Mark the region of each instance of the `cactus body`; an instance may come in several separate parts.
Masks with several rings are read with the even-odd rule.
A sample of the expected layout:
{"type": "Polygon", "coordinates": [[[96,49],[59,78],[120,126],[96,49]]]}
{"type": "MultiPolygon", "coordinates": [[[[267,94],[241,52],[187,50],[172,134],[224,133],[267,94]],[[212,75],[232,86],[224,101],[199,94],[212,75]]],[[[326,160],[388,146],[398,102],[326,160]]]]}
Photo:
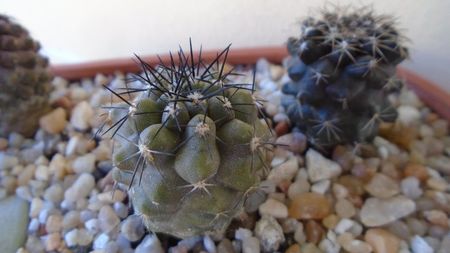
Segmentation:
{"type": "Polygon", "coordinates": [[[408,56],[407,50],[402,44],[403,38],[395,28],[393,19],[387,16],[376,16],[370,11],[362,9],[343,13],[337,12],[323,11],[321,19],[309,18],[302,23],[302,33],[299,39],[291,37],[288,42],[288,50],[291,55],[288,71],[291,81],[285,84],[282,89],[286,97],[282,102],[293,126],[298,128],[307,135],[310,143],[323,150],[341,144],[370,141],[377,133],[379,123],[383,121],[391,122],[396,119],[397,113],[387,100],[387,94],[401,86],[401,82],[395,78],[395,67],[408,56]]]}
{"type": "Polygon", "coordinates": [[[129,192],[135,211],[143,218],[148,229],[154,232],[164,232],[181,238],[199,234],[223,232],[234,216],[241,210],[248,195],[258,183],[263,172],[263,167],[269,159],[267,143],[271,137],[271,133],[264,120],[258,118],[259,108],[256,104],[252,85],[233,84],[228,81],[221,58],[228,53],[228,47],[209,66],[200,59],[195,59],[195,63],[192,55],[186,55],[181,51],[178,65],[173,61],[167,66],[162,65],[156,69],[142,62],[143,74],[134,76],[144,86],[111,91],[122,99],[123,103],[112,106],[110,113],[111,127],[104,132],[111,135],[117,144],[113,155],[116,168],[112,174],[115,180],[129,187],[129,192]],[[138,94],[134,98],[130,98],[132,94],[138,94]]]}
{"type": "Polygon", "coordinates": [[[38,43],[31,38],[27,30],[15,23],[8,17],[0,15],[0,136],[6,136],[11,132],[17,132],[29,137],[36,131],[40,117],[48,111],[50,107],[48,103],[49,93],[51,89],[50,80],[51,78],[47,70],[48,60],[37,53],[40,47],[38,43]]]}

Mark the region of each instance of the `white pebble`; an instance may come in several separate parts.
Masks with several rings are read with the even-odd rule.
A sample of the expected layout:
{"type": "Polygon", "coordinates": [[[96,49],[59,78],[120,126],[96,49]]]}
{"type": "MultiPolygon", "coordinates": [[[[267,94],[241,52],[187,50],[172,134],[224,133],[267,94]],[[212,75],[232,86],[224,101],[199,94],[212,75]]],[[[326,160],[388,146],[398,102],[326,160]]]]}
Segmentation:
{"type": "Polygon", "coordinates": [[[272,252],[277,251],[279,247],[285,240],[284,233],[283,235],[282,227],[278,223],[276,219],[271,216],[263,215],[261,219],[256,223],[255,230],[255,235],[260,239],[263,250],[268,252],[272,252]]]}
{"type": "Polygon", "coordinates": [[[46,206],[44,207],[43,207],[38,216],[38,219],[41,224],[45,224],[49,216],[53,214],[57,213],[57,210],[50,206],[46,206]]]}
{"type": "Polygon", "coordinates": [[[2,188],[0,188],[0,200],[1,200],[7,197],[8,193],[7,193],[6,189],[2,188]]]}
{"type": "Polygon", "coordinates": [[[120,190],[115,190],[113,191],[109,191],[101,193],[97,195],[97,199],[102,202],[106,204],[111,204],[117,202],[122,202],[126,197],[127,196],[126,193],[120,190]]]}
{"type": "Polygon", "coordinates": [[[80,223],[80,212],[77,210],[71,210],[64,215],[63,220],[63,224],[62,226],[63,230],[68,230],[77,227],[80,223]]]}
{"type": "Polygon", "coordinates": [[[45,191],[43,196],[45,200],[50,201],[56,204],[60,203],[63,200],[64,196],[64,191],[63,187],[59,184],[54,184],[45,190],[45,191]]]}
{"type": "Polygon", "coordinates": [[[93,244],[93,248],[96,249],[104,249],[106,246],[110,238],[109,237],[106,233],[100,233],[95,239],[93,244]]]}
{"type": "Polygon", "coordinates": [[[336,226],[335,229],[334,229],[337,234],[343,234],[343,233],[348,231],[353,225],[354,223],[355,222],[349,219],[343,218],[345,219],[341,219],[336,226]]]}
{"type": "Polygon", "coordinates": [[[78,174],[85,173],[93,173],[95,170],[95,164],[96,158],[94,154],[89,153],[89,154],[84,155],[76,158],[73,162],[72,165],[74,172],[78,174]]]}
{"type": "Polygon", "coordinates": [[[273,92],[277,90],[277,84],[275,82],[268,78],[267,78],[260,81],[259,85],[263,91],[264,90],[266,92],[273,92]]]}
{"type": "Polygon", "coordinates": [[[429,245],[428,244],[422,237],[415,235],[411,240],[411,248],[413,253],[432,253],[434,252],[433,248],[429,245]]]}
{"type": "Polygon", "coordinates": [[[38,165],[35,171],[35,178],[38,180],[44,181],[48,181],[50,176],[49,169],[47,166],[43,165],[38,165]]]}
{"type": "Polygon", "coordinates": [[[211,238],[211,237],[206,235],[206,236],[203,237],[203,245],[205,249],[206,249],[208,253],[216,253],[217,250],[214,242],[211,238]]]}
{"type": "Polygon", "coordinates": [[[36,232],[39,228],[40,224],[38,219],[36,218],[32,218],[34,219],[31,219],[28,225],[28,232],[32,234],[36,232]]]}
{"type": "Polygon", "coordinates": [[[401,190],[403,194],[407,197],[412,199],[416,199],[422,196],[423,192],[421,188],[420,187],[420,181],[415,177],[411,176],[411,177],[404,178],[401,182],[401,190]]]}
{"type": "Polygon", "coordinates": [[[193,249],[196,244],[202,241],[202,237],[200,236],[193,236],[184,239],[178,242],[177,246],[180,247],[184,248],[188,250],[189,250],[193,249]]]}
{"type": "Polygon", "coordinates": [[[164,252],[161,245],[159,240],[155,234],[149,234],[144,238],[140,244],[136,247],[135,252],[136,253],[145,253],[149,252],[156,253],[162,253],[164,252]]]}
{"type": "Polygon", "coordinates": [[[96,75],[94,79],[94,82],[96,85],[102,87],[100,86],[104,85],[108,84],[109,80],[106,76],[100,73],[96,74],[96,75]]]}
{"type": "Polygon", "coordinates": [[[339,164],[322,156],[320,153],[311,148],[306,152],[306,165],[309,177],[312,182],[317,182],[326,179],[330,179],[337,176],[341,174],[342,170],[339,164]]]}
{"type": "Polygon", "coordinates": [[[82,210],[87,209],[88,205],[88,200],[85,198],[81,198],[82,199],[78,199],[76,202],[76,209],[82,210]]]}
{"type": "Polygon", "coordinates": [[[97,213],[91,210],[83,210],[81,211],[80,212],[80,220],[81,222],[85,222],[89,220],[97,217],[97,213]]]}
{"type": "Polygon", "coordinates": [[[58,233],[51,233],[45,237],[45,245],[46,251],[52,251],[56,250],[60,247],[61,239],[61,235],[58,233]]]}
{"type": "Polygon", "coordinates": [[[80,144],[81,140],[79,136],[78,135],[74,135],[76,136],[71,137],[68,142],[65,149],[65,154],[68,158],[69,157],[76,154],[77,150],[77,148],[80,144]]]}
{"type": "Polygon", "coordinates": [[[279,122],[288,121],[288,119],[289,119],[287,115],[283,113],[277,113],[273,118],[274,122],[278,122],[277,123],[279,122]]]}
{"type": "Polygon", "coordinates": [[[359,223],[356,221],[355,220],[352,226],[349,231],[354,237],[357,237],[361,235],[363,231],[363,226],[359,223]]]}
{"type": "Polygon", "coordinates": [[[113,206],[114,210],[119,217],[123,219],[124,218],[128,216],[128,208],[124,203],[120,202],[115,202],[113,206]]]}
{"type": "Polygon", "coordinates": [[[69,210],[76,209],[76,205],[75,205],[76,203],[75,202],[64,199],[60,204],[60,208],[63,209],[69,210]]]}
{"type": "Polygon", "coordinates": [[[89,245],[92,241],[94,236],[85,229],[78,229],[77,235],[78,245],[85,246],[89,245]]]}
{"type": "Polygon", "coordinates": [[[113,241],[109,241],[105,246],[104,250],[102,250],[106,253],[119,253],[119,247],[117,243],[118,242],[113,241]]]}
{"type": "Polygon", "coordinates": [[[45,228],[48,233],[53,233],[60,232],[62,228],[63,221],[63,217],[62,216],[58,214],[53,214],[55,215],[50,215],[47,219],[45,228]]]}
{"type": "Polygon", "coordinates": [[[44,203],[42,199],[38,198],[33,198],[31,202],[29,214],[30,218],[36,218],[38,216],[42,209],[44,205],[44,203]]]}
{"type": "Polygon", "coordinates": [[[262,215],[266,214],[272,216],[276,218],[287,218],[288,214],[288,210],[286,206],[286,205],[279,201],[275,200],[271,198],[268,198],[264,203],[259,206],[259,213],[262,215]]]}
{"type": "Polygon", "coordinates": [[[65,199],[72,202],[76,202],[79,199],[84,198],[89,195],[89,194],[94,187],[95,185],[95,181],[94,177],[90,174],[86,173],[82,173],[77,179],[72,185],[72,186],[67,189],[64,195],[65,199]]]}
{"type": "Polygon", "coordinates": [[[64,237],[65,242],[68,247],[72,247],[77,245],[78,243],[78,231],[77,229],[73,229],[65,234],[64,237]]]}
{"type": "Polygon", "coordinates": [[[251,230],[244,228],[238,228],[235,232],[235,239],[241,240],[242,241],[247,238],[251,237],[253,233],[252,232],[251,230]]]}
{"type": "Polygon", "coordinates": [[[4,170],[12,168],[20,163],[17,157],[5,154],[4,152],[0,152],[0,170],[4,170]]]}
{"type": "Polygon", "coordinates": [[[383,199],[371,198],[367,199],[361,209],[360,214],[361,220],[363,224],[370,227],[377,226],[381,226],[389,223],[399,219],[408,215],[412,213],[416,210],[416,206],[415,202],[401,195],[398,195],[387,199],[383,199]]]}
{"type": "Polygon", "coordinates": [[[16,195],[21,198],[28,201],[31,201],[33,198],[32,194],[29,187],[27,186],[20,186],[16,188],[16,195]]]}
{"type": "Polygon", "coordinates": [[[245,238],[242,243],[242,252],[245,253],[260,253],[260,243],[258,239],[259,238],[253,237],[247,237],[249,238],[245,238]]]}
{"type": "Polygon", "coordinates": [[[71,116],[70,122],[76,129],[81,130],[87,130],[90,126],[90,121],[94,116],[94,111],[88,102],[84,101],[83,101],[78,104],[75,107],[72,111],[71,116]]]}
{"type": "Polygon", "coordinates": [[[418,109],[412,106],[405,105],[401,105],[397,108],[398,114],[398,120],[404,124],[405,125],[410,125],[416,123],[420,120],[421,115],[418,109]]]}
{"type": "Polygon", "coordinates": [[[99,222],[97,218],[94,218],[89,220],[84,223],[85,228],[91,232],[92,233],[98,233],[100,231],[100,227],[99,222]]]}
{"type": "Polygon", "coordinates": [[[277,184],[284,180],[290,181],[294,178],[297,173],[298,169],[298,161],[296,157],[291,158],[285,162],[273,168],[270,172],[267,178],[267,180],[269,180],[277,184]]]}
{"type": "Polygon", "coordinates": [[[271,103],[268,103],[265,107],[265,109],[268,115],[272,117],[276,115],[278,112],[278,107],[275,105],[271,103]]]}
{"type": "Polygon", "coordinates": [[[321,194],[325,194],[328,190],[330,188],[330,184],[331,184],[330,180],[323,180],[316,183],[311,187],[311,191],[314,192],[321,194]]]}
{"type": "Polygon", "coordinates": [[[112,208],[108,205],[107,206],[103,206],[100,210],[98,216],[99,225],[101,229],[104,233],[108,233],[115,228],[115,227],[119,225],[120,221],[120,220],[117,216],[112,208]]]}
{"type": "Polygon", "coordinates": [[[310,188],[310,184],[307,179],[301,177],[299,178],[289,186],[288,192],[288,196],[291,200],[292,199],[297,195],[301,193],[309,192],[310,188]]]}
{"type": "Polygon", "coordinates": [[[145,229],[142,220],[139,216],[135,215],[131,215],[128,217],[123,221],[122,221],[120,230],[123,235],[130,241],[132,242],[137,241],[141,239],[145,232],[145,229]]]}
{"type": "Polygon", "coordinates": [[[299,223],[294,233],[294,239],[298,244],[302,244],[306,242],[306,236],[304,230],[303,224],[301,223],[299,223]]]}

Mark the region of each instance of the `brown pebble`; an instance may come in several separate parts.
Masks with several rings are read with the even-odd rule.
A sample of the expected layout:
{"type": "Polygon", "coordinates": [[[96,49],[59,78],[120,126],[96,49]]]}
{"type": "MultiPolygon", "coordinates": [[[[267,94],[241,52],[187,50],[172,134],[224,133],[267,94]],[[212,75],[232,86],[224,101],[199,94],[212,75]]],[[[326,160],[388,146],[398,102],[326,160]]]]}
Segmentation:
{"type": "Polygon", "coordinates": [[[280,190],[284,193],[287,193],[290,185],[291,185],[291,181],[286,179],[284,179],[277,185],[280,190]]]}
{"type": "Polygon", "coordinates": [[[356,176],[358,178],[364,182],[368,182],[373,177],[377,170],[376,168],[370,168],[363,164],[355,164],[352,169],[351,171],[352,175],[356,176]]]}
{"type": "Polygon", "coordinates": [[[289,207],[289,216],[293,218],[300,219],[322,219],[328,215],[329,215],[331,209],[330,204],[327,198],[320,194],[316,193],[311,193],[301,193],[295,196],[294,197],[289,207]]]}
{"type": "Polygon", "coordinates": [[[338,199],[335,204],[335,211],[338,216],[342,218],[349,218],[353,217],[356,213],[355,207],[354,206],[352,202],[344,198],[340,198],[342,199],[338,199]]]}
{"type": "Polygon", "coordinates": [[[440,118],[439,117],[436,113],[428,113],[425,119],[426,124],[427,123],[432,123],[440,118]]]}
{"type": "Polygon", "coordinates": [[[354,195],[350,195],[347,199],[357,208],[361,208],[363,204],[363,200],[361,196],[354,195]]]}
{"type": "Polygon", "coordinates": [[[344,170],[350,170],[353,166],[353,161],[354,157],[353,153],[349,149],[344,146],[339,145],[333,150],[332,159],[332,160],[336,161],[343,169],[344,170]]]}
{"type": "Polygon", "coordinates": [[[322,220],[322,225],[326,227],[328,229],[334,229],[336,226],[339,220],[338,216],[334,214],[330,214],[332,215],[329,215],[322,220]]]}
{"type": "Polygon", "coordinates": [[[232,244],[230,240],[226,238],[225,238],[218,244],[217,248],[217,252],[220,253],[234,253],[235,251],[232,244]]]}
{"type": "Polygon", "coordinates": [[[401,147],[405,149],[409,149],[412,143],[416,138],[418,134],[418,130],[414,127],[410,126],[406,126],[402,124],[386,123],[381,123],[379,130],[379,135],[393,143],[394,143],[401,147]]]}
{"type": "Polygon", "coordinates": [[[301,253],[301,249],[299,243],[298,245],[297,243],[292,245],[284,252],[287,253],[301,253]]]}
{"type": "Polygon", "coordinates": [[[435,136],[438,137],[444,137],[448,135],[448,133],[449,125],[447,121],[442,119],[439,119],[432,123],[432,127],[434,131],[435,136]]]}
{"type": "Polygon", "coordinates": [[[317,222],[312,220],[308,220],[305,227],[306,237],[308,242],[316,244],[320,242],[325,233],[325,231],[321,225],[317,222]]]}
{"type": "Polygon", "coordinates": [[[99,180],[98,183],[97,182],[99,188],[103,190],[101,191],[105,191],[105,190],[108,185],[112,185],[114,184],[114,180],[112,176],[112,169],[111,171],[107,173],[107,175],[99,180]]]}
{"type": "Polygon", "coordinates": [[[73,107],[74,106],[71,100],[71,99],[66,96],[65,96],[55,100],[52,104],[52,106],[57,107],[61,107],[69,111],[71,111],[71,110],[73,107]]]}
{"type": "Polygon", "coordinates": [[[440,226],[444,228],[448,228],[449,226],[449,220],[446,213],[440,210],[432,210],[428,211],[425,211],[424,214],[425,218],[432,224],[440,226]]]}
{"type": "Polygon", "coordinates": [[[361,196],[365,191],[363,182],[356,177],[351,175],[343,175],[345,176],[341,176],[338,180],[338,183],[346,187],[349,192],[350,196],[351,195],[361,196]]]}
{"type": "Polygon", "coordinates": [[[63,131],[68,122],[67,123],[66,116],[66,111],[62,108],[60,107],[56,109],[45,115],[40,118],[39,123],[40,127],[50,134],[57,134],[63,131]]]}
{"type": "Polygon", "coordinates": [[[0,136],[0,150],[2,151],[7,149],[8,145],[8,140],[4,138],[1,138],[0,136]]]}
{"type": "Polygon", "coordinates": [[[289,129],[289,126],[287,122],[285,121],[281,121],[283,122],[279,122],[275,127],[275,131],[277,135],[277,136],[281,136],[287,133],[288,133],[289,129]]]}
{"type": "Polygon", "coordinates": [[[409,163],[411,164],[407,164],[403,171],[404,177],[408,177],[412,176],[417,178],[419,181],[424,182],[428,179],[428,174],[427,170],[424,165],[419,164],[415,164],[409,163]]]}
{"type": "Polygon", "coordinates": [[[366,233],[364,237],[364,240],[371,245],[374,250],[375,253],[389,253],[398,252],[400,245],[400,241],[398,237],[391,233],[383,229],[375,228],[373,229],[369,229],[366,233]]]}
{"type": "Polygon", "coordinates": [[[381,173],[385,175],[391,177],[389,178],[400,180],[401,178],[401,173],[397,168],[395,164],[396,163],[386,161],[381,167],[381,173]]]}

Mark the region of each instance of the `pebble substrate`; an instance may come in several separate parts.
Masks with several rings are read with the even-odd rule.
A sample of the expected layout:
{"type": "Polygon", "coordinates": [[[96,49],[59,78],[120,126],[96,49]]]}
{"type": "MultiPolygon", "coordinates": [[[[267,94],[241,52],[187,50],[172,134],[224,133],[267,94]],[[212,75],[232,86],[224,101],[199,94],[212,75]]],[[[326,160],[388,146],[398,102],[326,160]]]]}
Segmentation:
{"type": "MultiPolygon", "coordinates": [[[[111,140],[92,139],[93,135],[102,122],[102,105],[108,105],[116,98],[101,86],[108,83],[111,88],[125,88],[124,76],[120,74],[108,77],[99,74],[93,79],[84,79],[77,83],[70,83],[58,77],[53,80],[54,90],[51,97],[54,110],[41,118],[39,130],[33,139],[26,139],[15,133],[6,138],[0,138],[0,199],[14,194],[30,202],[28,233],[25,245],[17,251],[21,253],[56,252],[105,252],[109,253],[148,252],[208,252],[231,253],[276,252],[299,253],[340,252],[363,253],[369,252],[386,253],[395,252],[408,253],[444,253],[450,250],[449,216],[450,208],[450,139],[447,122],[441,119],[428,108],[407,88],[389,99],[398,107],[399,117],[395,124],[383,125],[379,135],[372,143],[353,146],[337,146],[330,160],[307,146],[305,135],[298,132],[287,132],[286,117],[280,103],[281,96],[280,87],[288,78],[284,68],[261,59],[256,65],[256,76],[260,97],[266,99],[265,110],[273,120],[278,133],[285,132],[277,138],[277,143],[288,144],[290,148],[278,147],[271,165],[272,169],[247,210],[234,220],[224,237],[200,236],[182,240],[148,233],[138,216],[132,214],[125,187],[121,187],[113,192],[111,153],[111,140]]],[[[243,71],[247,76],[239,76],[251,82],[251,71],[243,71]]]]}

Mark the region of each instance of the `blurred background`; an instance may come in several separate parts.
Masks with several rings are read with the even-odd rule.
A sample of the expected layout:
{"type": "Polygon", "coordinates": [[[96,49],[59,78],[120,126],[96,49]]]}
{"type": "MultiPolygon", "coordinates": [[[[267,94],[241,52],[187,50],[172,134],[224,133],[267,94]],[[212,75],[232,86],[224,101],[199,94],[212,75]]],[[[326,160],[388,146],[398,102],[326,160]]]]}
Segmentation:
{"type": "Polygon", "coordinates": [[[42,43],[43,53],[48,56],[53,64],[74,63],[123,57],[130,58],[135,53],[142,55],[161,53],[176,49],[179,45],[186,46],[190,36],[197,48],[202,44],[204,49],[222,48],[232,43],[232,48],[285,45],[288,36],[299,36],[299,21],[309,14],[314,14],[318,8],[328,4],[336,4],[343,5],[351,3],[358,6],[371,5],[379,13],[392,14],[398,18],[399,26],[410,39],[411,59],[402,65],[437,83],[450,92],[450,0],[382,0],[370,1],[276,0],[162,0],[158,1],[148,0],[69,0],[65,1],[53,0],[28,1],[24,0],[0,0],[0,12],[10,15],[23,25],[28,28],[34,37],[42,43]]]}

